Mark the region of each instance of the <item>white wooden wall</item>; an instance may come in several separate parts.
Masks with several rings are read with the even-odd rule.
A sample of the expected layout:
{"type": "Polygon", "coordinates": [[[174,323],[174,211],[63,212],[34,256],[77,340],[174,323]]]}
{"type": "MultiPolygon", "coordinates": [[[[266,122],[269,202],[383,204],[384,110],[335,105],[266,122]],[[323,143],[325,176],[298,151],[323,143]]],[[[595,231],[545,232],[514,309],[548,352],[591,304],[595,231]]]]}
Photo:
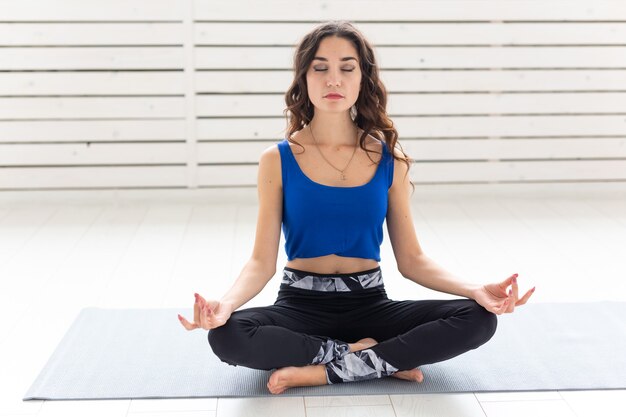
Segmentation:
{"type": "Polygon", "coordinates": [[[320,21],[345,18],[355,23],[375,45],[383,80],[390,93],[389,112],[398,129],[404,149],[415,161],[411,175],[417,184],[441,183],[626,181],[626,1],[589,0],[581,1],[526,0],[330,1],[86,0],[0,0],[0,190],[24,189],[255,186],[259,153],[285,136],[283,94],[290,84],[293,47],[299,38],[320,21]]]}

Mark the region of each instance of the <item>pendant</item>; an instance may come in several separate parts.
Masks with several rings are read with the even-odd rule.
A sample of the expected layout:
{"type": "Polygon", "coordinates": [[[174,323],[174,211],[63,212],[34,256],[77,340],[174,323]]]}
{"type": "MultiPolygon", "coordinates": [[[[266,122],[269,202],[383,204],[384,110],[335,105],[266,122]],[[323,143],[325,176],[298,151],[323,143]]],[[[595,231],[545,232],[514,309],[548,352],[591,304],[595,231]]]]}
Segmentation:
{"type": "Polygon", "coordinates": [[[341,175],[341,180],[346,180],[345,174],[342,172],[341,175]]]}

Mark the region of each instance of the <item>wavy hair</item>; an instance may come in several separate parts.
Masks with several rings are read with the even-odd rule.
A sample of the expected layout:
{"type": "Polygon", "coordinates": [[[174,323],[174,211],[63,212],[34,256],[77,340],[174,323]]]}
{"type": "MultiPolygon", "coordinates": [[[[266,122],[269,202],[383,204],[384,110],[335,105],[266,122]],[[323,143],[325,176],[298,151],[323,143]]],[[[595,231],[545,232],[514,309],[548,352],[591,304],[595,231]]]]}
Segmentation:
{"type": "MultiPolygon", "coordinates": [[[[333,20],[318,25],[299,41],[294,54],[293,67],[294,77],[290,87],[285,94],[286,107],[283,112],[287,120],[287,130],[286,134],[288,141],[303,147],[291,137],[294,133],[303,129],[312,120],[314,113],[314,107],[308,96],[306,77],[307,72],[321,41],[328,36],[334,36],[343,38],[351,42],[357,51],[362,75],[360,92],[356,102],[350,111],[352,120],[363,132],[359,139],[359,145],[368,155],[371,150],[365,149],[365,139],[370,135],[385,142],[393,158],[404,162],[407,166],[407,175],[411,162],[409,156],[404,152],[398,140],[398,133],[386,112],[387,98],[387,91],[379,76],[379,70],[372,46],[362,33],[349,22],[344,20],[333,20]],[[394,149],[399,149],[402,156],[395,155],[394,149]]],[[[414,192],[414,183],[410,183],[414,192]]]]}

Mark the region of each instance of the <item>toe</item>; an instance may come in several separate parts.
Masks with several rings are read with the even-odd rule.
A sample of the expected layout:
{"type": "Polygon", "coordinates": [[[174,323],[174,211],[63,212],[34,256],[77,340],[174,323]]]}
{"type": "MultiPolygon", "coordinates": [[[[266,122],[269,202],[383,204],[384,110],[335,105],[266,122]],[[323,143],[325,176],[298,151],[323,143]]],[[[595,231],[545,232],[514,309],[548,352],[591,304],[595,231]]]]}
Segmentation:
{"type": "Polygon", "coordinates": [[[417,375],[417,381],[421,383],[422,381],[423,383],[424,377],[424,376],[422,372],[420,371],[422,370],[418,370],[417,375]]]}

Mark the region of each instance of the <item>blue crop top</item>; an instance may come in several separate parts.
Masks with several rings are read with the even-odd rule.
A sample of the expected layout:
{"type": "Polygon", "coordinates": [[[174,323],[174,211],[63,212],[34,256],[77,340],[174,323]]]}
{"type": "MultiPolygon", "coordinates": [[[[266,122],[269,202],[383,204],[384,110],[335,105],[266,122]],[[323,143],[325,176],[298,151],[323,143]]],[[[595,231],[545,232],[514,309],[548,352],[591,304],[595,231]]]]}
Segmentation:
{"type": "Polygon", "coordinates": [[[388,203],[388,189],[392,186],[394,161],[384,141],[381,159],[373,178],[364,185],[352,187],[337,187],[320,184],[308,178],[300,168],[294,156],[287,140],[283,140],[277,144],[280,152],[283,189],[283,217],[282,228],[285,238],[285,249],[289,260],[296,258],[309,258],[333,254],[340,256],[380,260],[380,246],[383,240],[383,231],[382,226],[386,216],[388,203]]]}

